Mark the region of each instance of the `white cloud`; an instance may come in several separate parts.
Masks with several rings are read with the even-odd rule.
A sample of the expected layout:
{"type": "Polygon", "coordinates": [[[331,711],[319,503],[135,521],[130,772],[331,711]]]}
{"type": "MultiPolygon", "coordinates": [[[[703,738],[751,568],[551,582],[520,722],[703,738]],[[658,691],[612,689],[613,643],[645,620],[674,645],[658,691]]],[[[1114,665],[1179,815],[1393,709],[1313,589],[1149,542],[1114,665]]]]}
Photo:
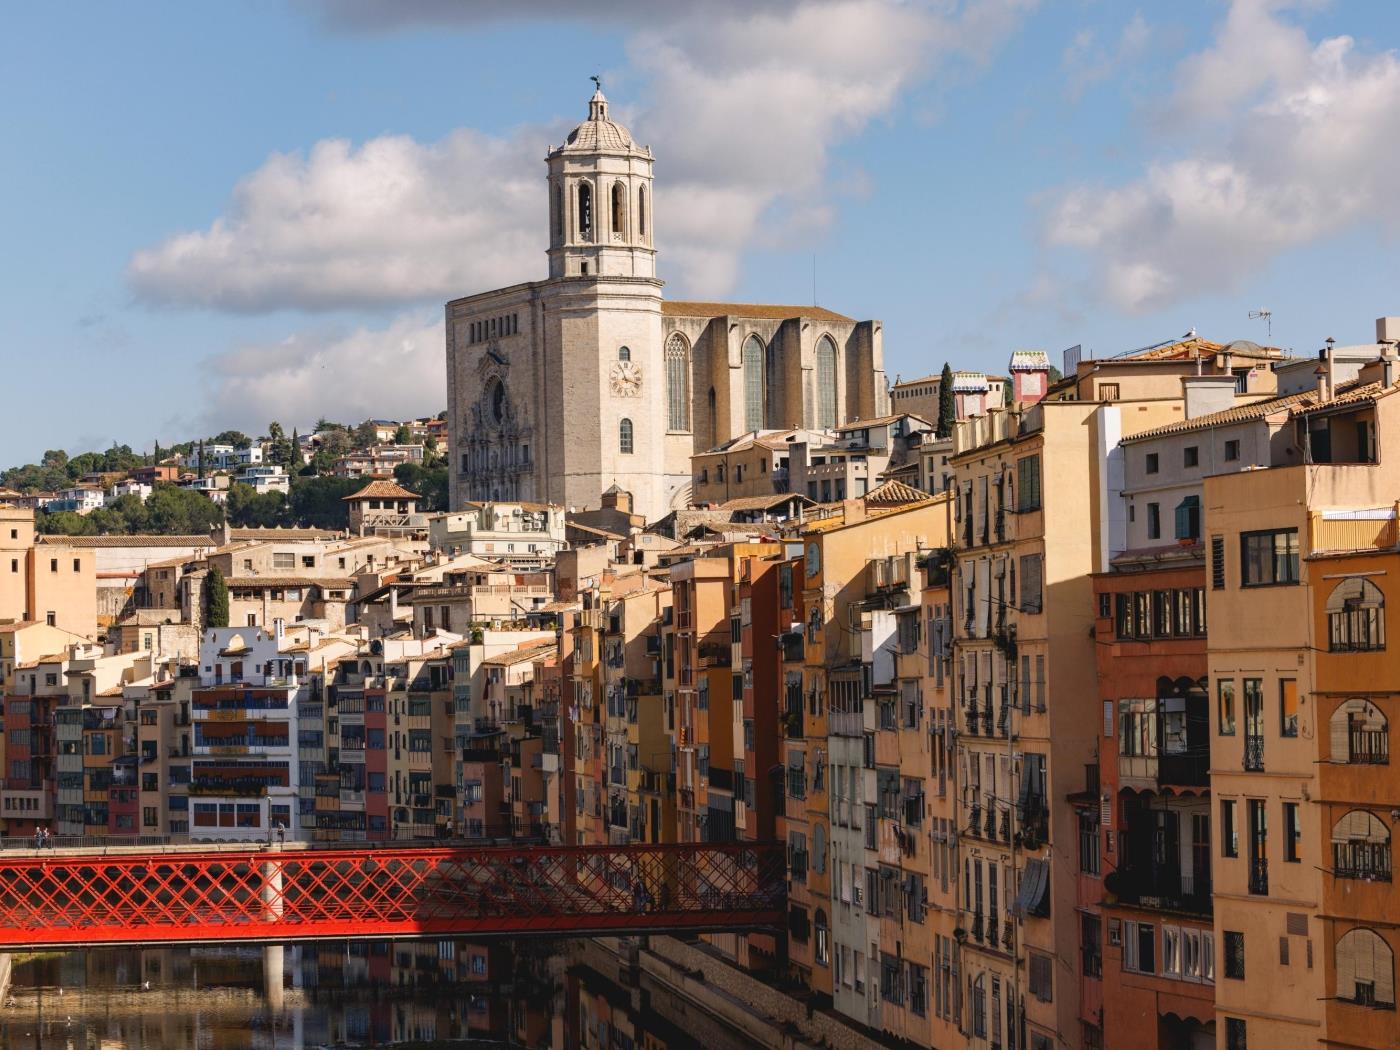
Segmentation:
{"type": "MultiPolygon", "coordinates": [[[[657,233],[663,272],[677,294],[724,295],[733,289],[747,247],[777,238],[808,235],[828,222],[833,208],[828,162],[834,149],[891,112],[903,93],[950,59],[982,61],[1015,29],[1035,0],[977,0],[928,6],[881,0],[745,3],[735,0],[718,5],[667,3],[650,7],[646,25],[627,41],[637,109],[614,106],[658,155],[657,233]]],[[[228,210],[203,230],[182,232],[133,256],[127,276],[138,297],[148,302],[251,312],[288,308],[316,310],[431,302],[544,274],[545,206],[539,159],[547,141],[561,141],[563,129],[526,129],[500,137],[462,129],[433,144],[390,135],[355,146],[337,139],[317,143],[305,154],[275,155],[237,186],[228,210]]],[[[580,11],[562,2],[522,9],[500,2],[469,6],[418,0],[407,4],[316,5],[332,25],[372,30],[427,23],[556,17],[580,11]]]]}
{"type": "Polygon", "coordinates": [[[278,420],[289,430],[296,425],[304,427],[321,416],[340,422],[357,422],[370,417],[404,418],[438,412],[445,406],[444,328],[441,316],[402,314],[385,328],[301,333],[275,343],[241,346],[214,357],[207,366],[208,404],[205,418],[212,432],[229,427],[263,434],[269,421],[278,420]]]}
{"type": "Polygon", "coordinates": [[[1394,53],[1360,54],[1349,36],[1309,43],[1296,28],[1280,22],[1276,4],[1237,0],[1212,48],[1185,61],[1167,112],[1190,125],[1204,141],[1194,150],[1151,162],[1139,177],[1121,186],[1073,186],[1056,197],[1044,220],[1048,243],[1084,251],[1094,264],[1103,296],[1122,308],[1146,311],[1197,293],[1226,288],[1285,252],[1371,221],[1393,228],[1400,220],[1400,199],[1394,192],[1393,172],[1400,161],[1400,62],[1394,53]]]}

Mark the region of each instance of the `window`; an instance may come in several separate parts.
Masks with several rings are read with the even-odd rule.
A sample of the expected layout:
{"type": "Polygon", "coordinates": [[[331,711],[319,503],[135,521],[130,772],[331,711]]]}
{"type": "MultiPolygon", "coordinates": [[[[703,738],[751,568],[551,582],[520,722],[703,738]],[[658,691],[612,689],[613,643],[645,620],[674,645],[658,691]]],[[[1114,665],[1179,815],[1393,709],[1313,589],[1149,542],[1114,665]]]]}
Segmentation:
{"type": "Polygon", "coordinates": [[[1224,442],[1224,461],[1231,462],[1239,460],[1240,456],[1240,441],[1237,439],[1231,439],[1224,442]]]}
{"type": "Polygon", "coordinates": [[[1212,589],[1217,590],[1225,589],[1225,556],[1224,537],[1214,535],[1211,539],[1211,569],[1212,589]]]}
{"type": "Polygon", "coordinates": [[[1183,466],[1187,468],[1195,467],[1199,465],[1199,450],[1198,446],[1188,446],[1183,449],[1183,466]]]}
{"type": "Polygon", "coordinates": [[[1361,1006],[1395,1008],[1393,952],[1385,940],[1374,931],[1364,928],[1355,928],[1343,935],[1336,944],[1336,995],[1338,999],[1361,1006]]]}
{"type": "Polygon", "coordinates": [[[1198,496],[1192,495],[1183,498],[1175,509],[1175,539],[1194,541],[1200,538],[1200,502],[1198,496]]]}
{"type": "Polygon", "coordinates": [[[1098,384],[1098,396],[1100,401],[1117,401],[1120,397],[1120,384],[1116,382],[1103,382],[1098,384]]]}
{"type": "Polygon", "coordinates": [[[1236,717],[1235,684],[1233,679],[1219,679],[1217,683],[1218,711],[1218,734],[1222,736],[1233,736],[1236,732],[1236,717]]]}
{"type": "Polygon", "coordinates": [[[824,335],[818,343],[816,351],[816,424],[818,428],[829,429],[837,426],[837,355],[835,343],[830,336],[824,335]]]}
{"type": "Polygon", "coordinates": [[[1238,1018],[1225,1018],[1226,1032],[1226,1050],[1247,1050],[1246,1033],[1246,1021],[1238,1018]]]}
{"type": "Polygon", "coordinates": [[[1034,997],[1043,1002],[1053,1002],[1053,960],[1051,956],[1032,950],[1029,955],[1030,992],[1034,997]]]}
{"type": "Polygon", "coordinates": [[[1241,586],[1263,586],[1296,584],[1299,580],[1299,562],[1298,529],[1285,529],[1242,533],[1241,538],[1241,586]]]}
{"type": "Polygon", "coordinates": [[[1244,933],[1235,931],[1224,931],[1224,976],[1228,979],[1245,980],[1245,948],[1244,933]]]}
{"type": "Polygon", "coordinates": [[[741,356],[744,390],[745,430],[756,431],[763,429],[765,422],[766,393],[765,354],[763,345],[756,335],[751,335],[744,341],[741,356]]]}
{"type": "Polygon", "coordinates": [[[621,362],[627,362],[631,360],[631,355],[630,348],[624,345],[619,348],[618,353],[618,360],[621,362]]]}
{"type": "Polygon", "coordinates": [[[1100,874],[1099,826],[1096,815],[1089,811],[1081,811],[1078,816],[1079,832],[1079,861],[1080,871],[1085,874],[1096,875],[1100,874]]]}
{"type": "Polygon", "coordinates": [[[1366,810],[1352,810],[1341,817],[1333,826],[1331,835],[1334,875],[1339,878],[1389,882],[1392,877],[1391,850],[1391,836],[1386,826],[1378,817],[1366,810]]]}
{"type": "Polygon", "coordinates": [[[1369,701],[1359,697],[1341,703],[1329,718],[1330,756],[1332,762],[1356,764],[1388,764],[1388,722],[1382,711],[1369,701]]]}
{"type": "Polygon", "coordinates": [[[1159,453],[1148,453],[1145,457],[1145,474],[1155,474],[1159,472],[1159,453]]]}
{"type": "Polygon", "coordinates": [[[684,336],[677,332],[668,337],[665,350],[665,365],[667,392],[668,430],[681,432],[690,430],[689,382],[690,378],[690,357],[688,344],[684,336]]]}
{"type": "Polygon", "coordinates": [[[1160,521],[1160,505],[1154,501],[1147,504],[1147,537],[1150,539],[1159,539],[1161,534],[1160,521]]]}
{"type": "Polygon", "coordinates": [[[1156,931],[1154,925],[1128,920],[1124,920],[1122,967],[1124,971],[1152,974],[1156,972],[1156,931]]]}
{"type": "Polygon", "coordinates": [[[1238,857],[1238,832],[1236,820],[1236,801],[1229,799],[1222,799],[1220,803],[1221,817],[1221,844],[1222,856],[1228,858],[1238,857]]]}
{"type": "Polygon", "coordinates": [[[1385,649],[1384,595],[1374,583],[1364,578],[1357,577],[1340,581],[1329,594],[1326,605],[1328,624],[1328,645],[1330,651],[1368,651],[1385,649]]]}
{"type": "MultiPolygon", "coordinates": [[[[586,182],[580,182],[577,191],[577,209],[578,233],[583,240],[591,237],[593,228],[592,199],[592,186],[586,182]]],[[[586,269],[582,272],[587,273],[586,269]]]]}
{"type": "Polygon", "coordinates": [[[637,223],[637,233],[638,237],[644,239],[647,235],[647,192],[645,186],[638,188],[637,223]]]}
{"type": "Polygon", "coordinates": [[[1098,978],[1102,976],[1102,953],[1101,920],[1097,915],[1081,914],[1081,950],[1082,972],[1084,976],[1098,978]]]}
{"type": "Polygon", "coordinates": [[[1023,613],[1036,614],[1043,612],[1042,577],[1042,557],[1036,554],[1022,556],[1019,560],[1019,566],[1021,585],[1021,599],[1020,608],[1023,613]]]}
{"type": "Polygon", "coordinates": [[[1284,858],[1286,862],[1300,862],[1301,833],[1299,807],[1297,802],[1283,802],[1284,828],[1284,858]]]}
{"type": "Polygon", "coordinates": [[[632,454],[634,450],[634,434],[632,420],[623,417],[619,425],[619,451],[623,454],[632,454]]]}
{"type": "Polygon", "coordinates": [[[1041,492],[1040,459],[1039,455],[1030,455],[1017,461],[1017,475],[1018,511],[1027,512],[1041,509],[1041,492]]]}
{"type": "Polygon", "coordinates": [[[828,920],[825,912],[820,908],[816,910],[814,923],[816,960],[819,965],[830,966],[830,940],[828,920]]]}
{"type": "Polygon", "coordinates": [[[625,211],[626,207],[626,192],[623,185],[619,180],[613,183],[611,195],[612,201],[611,229],[614,234],[624,234],[626,225],[625,211]]]}
{"type": "Polygon", "coordinates": [[[1284,737],[1296,737],[1298,733],[1298,706],[1297,683],[1295,679],[1280,679],[1280,735],[1284,737]]]}

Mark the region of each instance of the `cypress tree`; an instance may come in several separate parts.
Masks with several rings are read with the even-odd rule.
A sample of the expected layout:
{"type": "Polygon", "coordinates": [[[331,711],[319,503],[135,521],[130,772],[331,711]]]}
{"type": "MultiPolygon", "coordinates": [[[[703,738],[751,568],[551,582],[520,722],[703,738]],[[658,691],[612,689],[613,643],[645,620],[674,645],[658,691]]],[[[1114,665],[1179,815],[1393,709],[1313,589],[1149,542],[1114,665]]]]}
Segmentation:
{"type": "Polygon", "coordinates": [[[229,593],[225,578],[218,567],[214,566],[210,570],[206,579],[205,598],[205,627],[227,627],[229,620],[229,593]]]}
{"type": "Polygon", "coordinates": [[[938,414],[936,434],[939,439],[950,437],[956,418],[953,384],[953,375],[950,365],[945,361],[940,378],[938,414]]]}

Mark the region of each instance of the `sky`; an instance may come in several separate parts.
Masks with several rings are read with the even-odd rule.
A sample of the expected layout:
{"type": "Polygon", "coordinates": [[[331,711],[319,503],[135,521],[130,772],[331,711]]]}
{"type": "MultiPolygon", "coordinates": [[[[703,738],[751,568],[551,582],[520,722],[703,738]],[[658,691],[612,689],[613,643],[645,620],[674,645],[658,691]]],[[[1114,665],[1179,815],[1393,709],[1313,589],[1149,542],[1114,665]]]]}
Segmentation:
{"type": "Polygon", "coordinates": [[[1343,344],[1371,341],[1376,316],[1400,313],[1396,235],[1400,223],[1400,4],[1354,0],[1185,0],[1170,4],[1106,0],[593,0],[247,0],[238,3],[10,4],[0,41],[0,383],[0,466],[125,442],[139,450],[235,428],[262,435],[272,420],[304,429],[321,416],[344,421],[429,414],[445,408],[442,305],[447,299],[546,275],[545,151],[585,116],[593,73],[601,75],[615,116],[656,153],[655,222],[659,272],[669,297],[821,305],[883,323],[886,372],[910,378],[953,367],[1000,371],[1014,348],[1112,354],[1196,331],[1219,342],[1246,337],[1312,355],[1330,335],[1343,344]]]}

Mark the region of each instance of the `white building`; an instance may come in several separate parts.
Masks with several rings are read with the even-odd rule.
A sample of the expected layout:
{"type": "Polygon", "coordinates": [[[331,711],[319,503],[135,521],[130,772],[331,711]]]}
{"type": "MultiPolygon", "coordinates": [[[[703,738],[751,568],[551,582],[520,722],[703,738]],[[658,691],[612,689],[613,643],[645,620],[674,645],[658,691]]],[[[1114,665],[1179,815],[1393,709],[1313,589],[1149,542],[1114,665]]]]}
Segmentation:
{"type": "Polygon", "coordinates": [[[145,501],[153,492],[153,486],[130,479],[126,479],[113,485],[110,491],[110,497],[114,500],[125,495],[134,495],[145,501]]]}
{"type": "Polygon", "coordinates": [[[249,485],[260,494],[272,492],[290,493],[290,479],[281,465],[246,466],[237,477],[238,482],[249,485]]]}
{"type": "Polygon", "coordinates": [[[565,512],[563,508],[546,504],[502,501],[469,504],[462,510],[428,516],[429,547],[451,556],[472,555],[480,558],[530,566],[552,563],[556,554],[567,547],[565,512]]]}
{"type": "Polygon", "coordinates": [[[72,511],[84,515],[105,505],[106,497],[102,489],[85,486],[79,486],[60,491],[58,499],[48,503],[46,509],[50,511],[72,511]]]}
{"type": "Polygon", "coordinates": [[[300,783],[297,722],[299,702],[309,698],[304,651],[284,654],[280,621],[272,633],[255,627],[209,628],[200,647],[199,687],[192,692],[193,752],[190,787],[190,836],[192,840],[265,841],[281,832],[287,840],[311,838],[312,822],[303,823],[298,798],[300,783]]]}

